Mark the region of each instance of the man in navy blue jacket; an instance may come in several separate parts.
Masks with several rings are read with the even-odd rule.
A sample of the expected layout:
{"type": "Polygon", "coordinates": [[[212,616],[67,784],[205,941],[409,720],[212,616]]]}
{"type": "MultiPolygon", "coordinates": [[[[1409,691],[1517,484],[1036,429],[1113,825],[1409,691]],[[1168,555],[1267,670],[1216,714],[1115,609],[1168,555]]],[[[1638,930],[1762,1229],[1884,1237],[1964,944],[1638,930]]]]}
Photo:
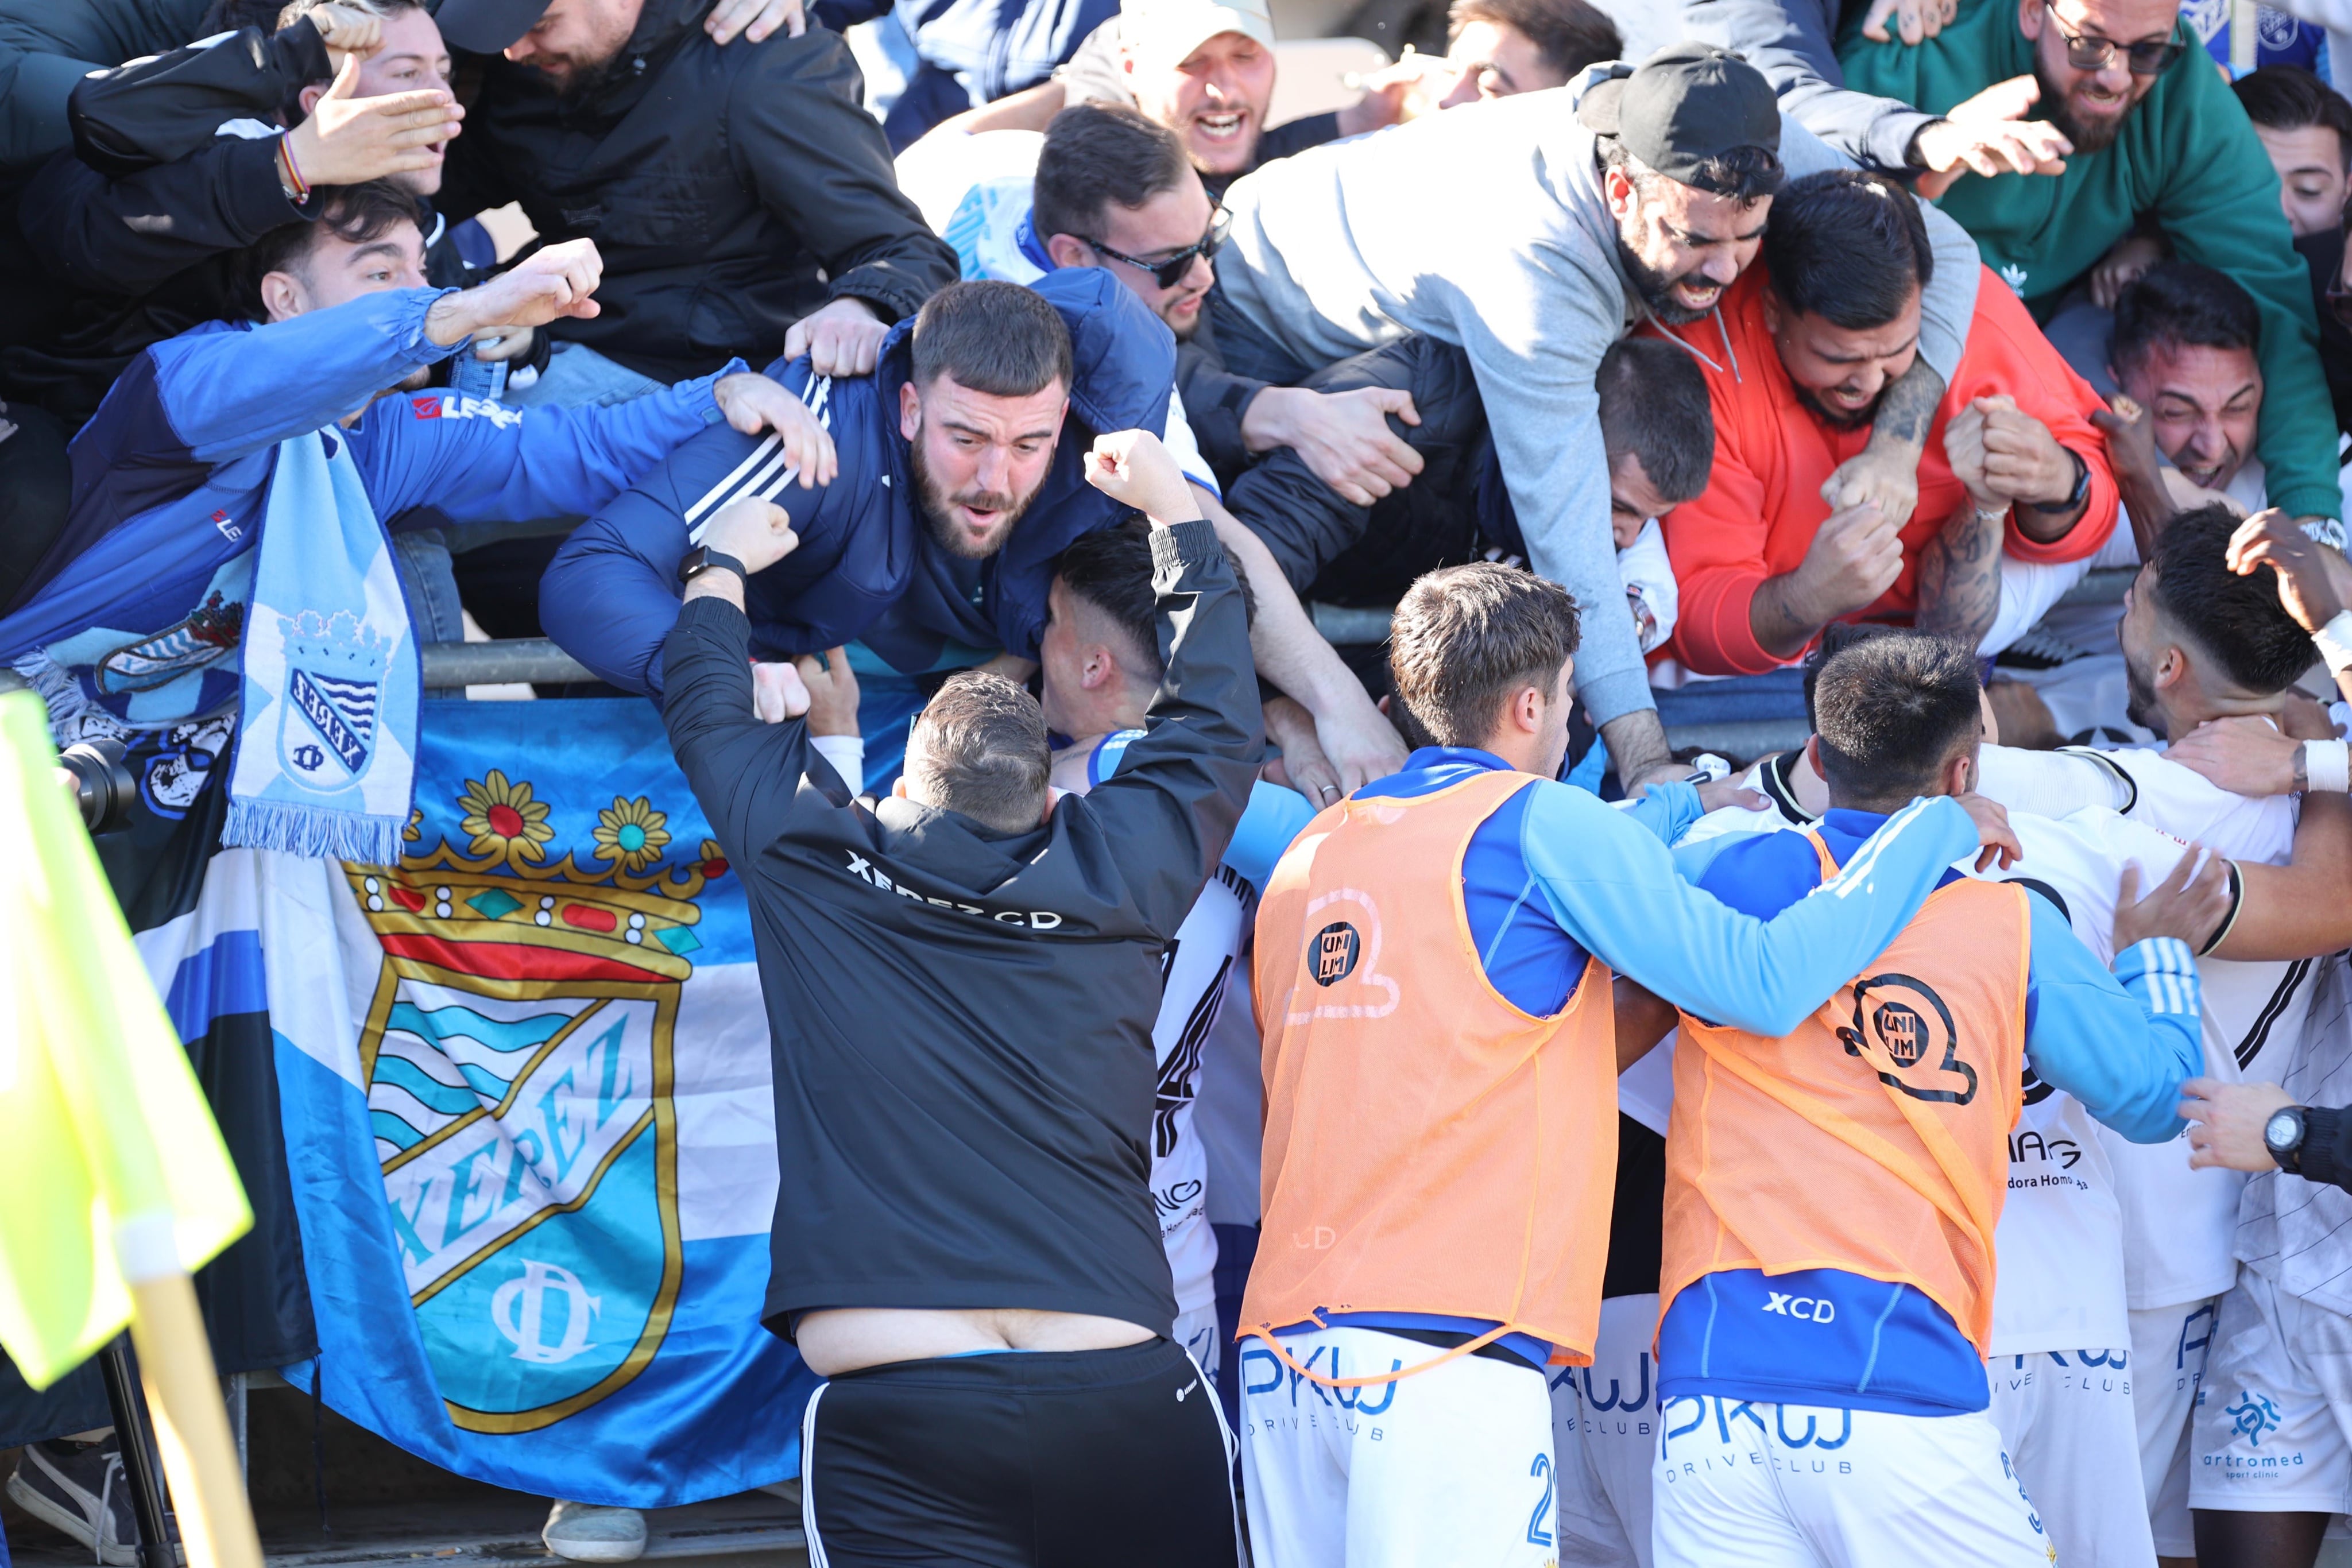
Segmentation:
{"type": "Polygon", "coordinates": [[[771,366],[770,374],[800,395],[830,434],[839,475],[812,473],[780,446],[715,428],[703,433],[572,535],[542,582],[541,618],[551,635],[608,682],[653,695],[663,693],[662,645],[679,612],[680,573],[712,517],[731,500],[755,495],[786,507],[800,542],[793,553],[747,583],[751,652],[789,687],[790,657],[849,643],[863,691],[868,779],[879,784],[896,772],[908,721],[921,704],[928,676],[986,663],[1023,676],[1038,651],[1054,559],[1070,540],[1116,520],[1120,508],[1085,482],[1082,463],[1096,434],[1162,427],[1173,382],[1174,343],[1165,327],[1108,274],[1079,269],[1043,279],[1035,288],[987,280],[950,285],[887,339],[870,377],[816,377],[806,359],[771,366]],[[993,346],[993,363],[950,375],[926,345],[965,336],[976,326],[993,346]]]}

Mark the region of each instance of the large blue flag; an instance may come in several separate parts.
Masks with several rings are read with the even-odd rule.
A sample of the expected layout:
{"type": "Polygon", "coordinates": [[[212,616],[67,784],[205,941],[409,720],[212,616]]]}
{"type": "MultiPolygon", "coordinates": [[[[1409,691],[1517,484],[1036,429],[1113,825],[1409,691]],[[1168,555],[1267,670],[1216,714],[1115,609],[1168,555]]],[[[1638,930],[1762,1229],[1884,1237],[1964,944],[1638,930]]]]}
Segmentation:
{"type": "Polygon", "coordinates": [[[211,1010],[266,1003],[275,1042],[286,1149],[320,1355],[287,1374],[304,1387],[321,1375],[326,1404],[411,1451],[467,1476],[538,1495],[649,1509],[737,1492],[796,1473],[799,1415],[817,1379],[759,1323],[776,1184],[767,1033],[744,899],[673,761],[655,709],[634,701],[426,702],[420,731],[415,812],[398,867],[359,866],[244,849],[214,856],[196,910],[139,938],[166,996],[208,998],[211,1010]]]}

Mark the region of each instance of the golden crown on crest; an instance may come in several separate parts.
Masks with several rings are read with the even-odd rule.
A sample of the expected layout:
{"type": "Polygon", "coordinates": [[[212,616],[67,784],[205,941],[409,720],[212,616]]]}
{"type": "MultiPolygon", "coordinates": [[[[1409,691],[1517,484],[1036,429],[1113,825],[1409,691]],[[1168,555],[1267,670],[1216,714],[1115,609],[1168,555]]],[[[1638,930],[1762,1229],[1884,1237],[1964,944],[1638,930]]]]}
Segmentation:
{"type": "MultiPolygon", "coordinates": [[[[489,979],[685,979],[693,969],[688,956],[703,946],[693,931],[702,914],[694,900],[729,867],[714,840],[703,839],[696,859],[665,869],[660,863],[671,842],[667,817],[646,797],[616,797],[599,814],[589,841],[549,861],[556,832],[531,783],[491,768],[455,796],[465,848],[447,836],[388,867],[346,862],[344,869],[360,905],[388,953],[489,979]]],[[[424,811],[414,811],[404,838],[422,845],[424,811]]]]}

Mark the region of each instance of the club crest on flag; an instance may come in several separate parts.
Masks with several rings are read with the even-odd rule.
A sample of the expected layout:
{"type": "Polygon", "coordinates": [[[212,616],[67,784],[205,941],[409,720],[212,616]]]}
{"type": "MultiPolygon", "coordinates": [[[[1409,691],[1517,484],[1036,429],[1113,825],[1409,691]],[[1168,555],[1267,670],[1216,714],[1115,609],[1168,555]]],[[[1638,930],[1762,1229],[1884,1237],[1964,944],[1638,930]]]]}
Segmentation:
{"type": "Polygon", "coordinates": [[[357,782],[367,770],[374,750],[378,705],[392,641],[347,611],[327,617],[307,610],[293,617],[279,617],[286,667],[285,699],[279,707],[278,758],[289,778],[320,792],[339,791],[357,782]]]}
{"type": "Polygon", "coordinates": [[[668,820],[647,798],[614,798],[589,841],[549,861],[554,831],[531,784],[491,768],[457,796],[456,831],[392,868],[348,866],[345,873],[384,956],[359,1044],[368,1109],[404,1279],[450,1421],[467,1431],[511,1434],[538,1430],[597,1404],[630,1383],[655,1359],[668,1331],[683,1278],[673,1056],[679,994],[693,967],[699,894],[725,867],[711,846],[682,868],[662,869],[668,820]]]}

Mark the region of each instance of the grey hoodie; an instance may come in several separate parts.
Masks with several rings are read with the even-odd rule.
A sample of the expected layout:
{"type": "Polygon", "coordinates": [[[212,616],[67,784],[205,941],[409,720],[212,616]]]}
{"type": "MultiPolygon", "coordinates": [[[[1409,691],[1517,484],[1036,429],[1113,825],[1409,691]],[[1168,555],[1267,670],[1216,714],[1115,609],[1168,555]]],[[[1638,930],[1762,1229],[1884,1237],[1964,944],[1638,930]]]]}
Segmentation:
{"type": "MultiPolygon", "coordinates": [[[[1594,136],[1576,120],[1574,102],[1612,68],[1596,65],[1568,87],[1462,107],[1272,162],[1234,183],[1226,194],[1233,236],[1215,262],[1222,292],[1250,323],[1303,363],[1324,364],[1418,330],[1465,349],[1481,390],[1510,497],[1536,571],[1570,590],[1584,616],[1577,689],[1596,725],[1654,706],[1632,618],[1624,613],[1610,528],[1610,493],[1593,380],[1606,349],[1642,319],[1638,297],[1622,271],[1595,158],[1594,136]]],[[[1923,204],[1937,265],[1922,304],[1921,354],[1948,381],[1956,369],[1974,305],[1978,248],[1959,226],[1923,204]]],[[[1848,163],[1811,133],[1784,118],[1780,154],[1791,178],[1848,163]]]]}

